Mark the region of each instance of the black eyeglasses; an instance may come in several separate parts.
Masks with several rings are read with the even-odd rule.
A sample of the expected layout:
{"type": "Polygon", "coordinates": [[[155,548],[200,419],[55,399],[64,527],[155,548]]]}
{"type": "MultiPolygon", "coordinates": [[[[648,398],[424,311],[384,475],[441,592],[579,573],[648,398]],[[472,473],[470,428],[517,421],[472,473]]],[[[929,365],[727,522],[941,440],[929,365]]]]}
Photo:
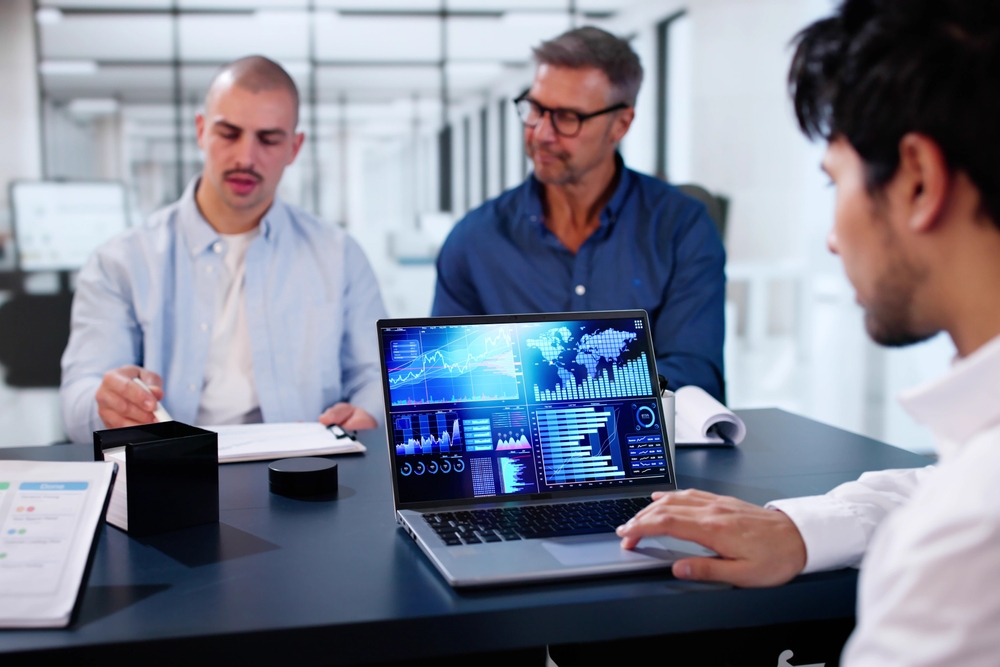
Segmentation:
{"type": "Polygon", "coordinates": [[[554,109],[546,107],[524,95],[514,100],[514,102],[518,115],[524,125],[534,128],[539,124],[544,114],[549,112],[554,131],[561,136],[574,137],[580,133],[584,121],[597,116],[627,108],[631,105],[622,103],[591,113],[585,114],[569,109],[562,108],[554,109]]]}

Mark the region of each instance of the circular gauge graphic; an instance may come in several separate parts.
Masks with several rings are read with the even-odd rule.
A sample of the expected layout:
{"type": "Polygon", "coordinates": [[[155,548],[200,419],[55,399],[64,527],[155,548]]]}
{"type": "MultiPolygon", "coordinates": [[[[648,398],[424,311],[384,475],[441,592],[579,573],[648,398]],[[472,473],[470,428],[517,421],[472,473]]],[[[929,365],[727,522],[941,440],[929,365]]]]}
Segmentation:
{"type": "Polygon", "coordinates": [[[409,476],[413,471],[413,467],[409,462],[405,462],[400,469],[400,473],[404,476],[409,476]]]}
{"type": "Polygon", "coordinates": [[[456,459],[454,462],[454,470],[459,473],[460,473],[464,470],[465,466],[464,460],[460,459],[456,459]]]}
{"type": "Polygon", "coordinates": [[[636,412],[636,420],[642,428],[653,428],[656,424],[656,414],[653,408],[649,406],[640,406],[636,412]]]}
{"type": "Polygon", "coordinates": [[[417,475],[422,475],[427,470],[425,465],[422,461],[418,461],[415,466],[414,471],[417,475]]]}
{"type": "Polygon", "coordinates": [[[435,461],[430,461],[427,466],[428,471],[432,474],[436,474],[439,469],[439,464],[435,461]]]}
{"type": "Polygon", "coordinates": [[[446,474],[450,472],[452,468],[451,461],[445,459],[440,462],[440,469],[443,474],[446,474]]]}

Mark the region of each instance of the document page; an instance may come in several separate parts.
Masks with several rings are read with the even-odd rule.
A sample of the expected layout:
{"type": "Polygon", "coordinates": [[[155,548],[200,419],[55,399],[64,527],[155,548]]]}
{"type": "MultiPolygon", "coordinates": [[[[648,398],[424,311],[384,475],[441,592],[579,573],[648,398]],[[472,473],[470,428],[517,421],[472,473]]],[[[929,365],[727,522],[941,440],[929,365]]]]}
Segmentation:
{"type": "Polygon", "coordinates": [[[355,440],[345,437],[338,438],[328,429],[318,422],[295,422],[216,426],[205,426],[201,428],[219,433],[218,454],[220,463],[287,458],[300,456],[323,455],[366,452],[365,446],[355,440]]]}
{"type": "Polygon", "coordinates": [[[87,561],[111,482],[113,463],[0,461],[0,587],[0,627],[62,627],[68,624],[82,581],[87,561]]]}
{"type": "Polygon", "coordinates": [[[675,392],[676,423],[676,446],[695,444],[731,445],[741,443],[746,434],[746,426],[738,416],[698,386],[683,386],[675,392]]]}

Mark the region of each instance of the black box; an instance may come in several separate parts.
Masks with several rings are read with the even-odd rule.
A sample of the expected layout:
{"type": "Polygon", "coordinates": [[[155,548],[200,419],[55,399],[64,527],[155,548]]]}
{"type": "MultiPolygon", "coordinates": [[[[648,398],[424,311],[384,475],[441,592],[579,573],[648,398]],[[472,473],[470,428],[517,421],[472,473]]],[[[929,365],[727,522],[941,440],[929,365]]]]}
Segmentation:
{"type": "Polygon", "coordinates": [[[127,481],[127,532],[134,536],[145,536],[219,521],[218,433],[173,421],[94,432],[94,460],[104,460],[104,450],[124,446],[126,459],[125,474],[127,481]]]}

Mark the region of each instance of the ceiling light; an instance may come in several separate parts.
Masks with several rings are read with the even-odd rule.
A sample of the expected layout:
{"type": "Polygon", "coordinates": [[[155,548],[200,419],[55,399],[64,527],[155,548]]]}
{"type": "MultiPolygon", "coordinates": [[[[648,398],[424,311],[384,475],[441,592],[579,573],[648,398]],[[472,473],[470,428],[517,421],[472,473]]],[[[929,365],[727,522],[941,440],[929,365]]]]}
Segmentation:
{"type": "Polygon", "coordinates": [[[62,20],[63,16],[62,12],[58,8],[48,7],[40,8],[36,13],[36,20],[39,25],[52,25],[58,23],[62,20]]]}
{"type": "Polygon", "coordinates": [[[98,66],[97,62],[88,60],[44,60],[39,65],[40,72],[44,75],[63,76],[87,76],[96,74],[98,71],[98,66]]]}
{"type": "Polygon", "coordinates": [[[93,99],[82,98],[78,99],[73,99],[68,106],[68,110],[71,115],[87,117],[91,116],[112,115],[118,111],[119,105],[118,100],[111,98],[101,98],[93,99]]]}

